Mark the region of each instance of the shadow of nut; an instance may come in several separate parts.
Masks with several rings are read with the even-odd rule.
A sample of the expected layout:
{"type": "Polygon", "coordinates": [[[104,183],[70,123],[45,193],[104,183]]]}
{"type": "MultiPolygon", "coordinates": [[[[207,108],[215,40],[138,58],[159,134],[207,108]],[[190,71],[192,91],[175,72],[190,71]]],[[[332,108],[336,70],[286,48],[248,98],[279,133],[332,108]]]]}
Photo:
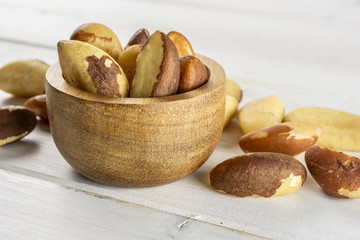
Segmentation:
{"type": "Polygon", "coordinates": [[[356,157],[340,152],[316,146],[313,146],[308,149],[305,154],[305,160],[308,170],[315,180],[325,192],[332,196],[340,198],[360,198],[360,159],[356,157]]]}
{"type": "Polygon", "coordinates": [[[209,183],[211,187],[220,192],[240,197],[254,196],[267,197],[278,196],[291,193],[299,189],[303,184],[307,175],[305,167],[296,159],[287,155],[278,153],[252,153],[250,154],[236,156],[225,161],[219,164],[210,171],[209,176],[209,183]]]}
{"type": "Polygon", "coordinates": [[[254,131],[240,137],[239,142],[241,149],[245,152],[274,152],[286,154],[292,156],[297,155],[305,151],[316,143],[321,133],[321,128],[313,124],[306,122],[288,122],[280,124],[274,126],[254,131]]]}
{"type": "Polygon", "coordinates": [[[28,134],[36,127],[37,123],[36,115],[29,109],[25,107],[21,106],[7,106],[0,109],[0,146],[2,146],[19,140],[24,137],[28,134]]]}

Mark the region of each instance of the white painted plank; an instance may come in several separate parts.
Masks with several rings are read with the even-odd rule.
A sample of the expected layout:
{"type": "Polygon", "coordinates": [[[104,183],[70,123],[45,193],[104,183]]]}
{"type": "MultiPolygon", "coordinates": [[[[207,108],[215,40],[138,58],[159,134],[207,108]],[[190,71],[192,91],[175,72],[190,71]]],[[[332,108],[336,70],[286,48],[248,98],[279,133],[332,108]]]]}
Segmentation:
{"type": "Polygon", "coordinates": [[[21,59],[39,59],[49,64],[55,63],[58,59],[57,53],[55,47],[51,49],[45,48],[40,47],[36,45],[26,45],[21,43],[11,42],[4,41],[0,40],[0,67],[10,62],[15,61],[21,59]]]}
{"type": "Polygon", "coordinates": [[[217,226],[200,222],[196,220],[162,212],[132,204],[125,203],[108,197],[74,189],[61,185],[37,179],[8,171],[0,170],[0,239],[85,239],[89,240],[94,239],[143,239],[224,239],[262,239],[257,237],[217,226]]]}
{"type": "MultiPolygon", "coordinates": [[[[6,146],[0,149],[0,168],[21,172],[35,177],[45,179],[85,191],[91,192],[140,205],[222,226],[269,238],[284,239],[326,239],[357,236],[360,232],[355,226],[360,214],[357,200],[344,200],[332,198],[323,193],[319,186],[315,183],[310,175],[301,190],[289,195],[270,199],[254,198],[247,198],[243,199],[231,197],[218,193],[210,189],[207,184],[207,173],[214,166],[227,158],[242,153],[236,142],[237,136],[230,130],[236,130],[232,126],[223,133],[222,140],[214,153],[210,158],[197,172],[182,180],[174,183],[159,187],[136,189],[116,188],[97,184],[82,177],[69,167],[59,154],[50,138],[50,134],[39,129],[20,142],[6,146]]],[[[302,156],[298,158],[303,162],[302,156]]]]}

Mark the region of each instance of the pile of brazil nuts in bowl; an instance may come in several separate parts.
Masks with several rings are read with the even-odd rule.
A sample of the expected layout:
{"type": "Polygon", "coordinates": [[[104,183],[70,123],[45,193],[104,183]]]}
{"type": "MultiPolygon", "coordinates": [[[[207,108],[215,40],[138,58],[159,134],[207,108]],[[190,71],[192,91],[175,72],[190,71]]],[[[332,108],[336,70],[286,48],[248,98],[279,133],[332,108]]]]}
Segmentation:
{"type": "Polygon", "coordinates": [[[114,32],[104,25],[96,23],[88,23],[80,26],[73,32],[69,40],[63,40],[58,43],[58,49],[59,61],[64,78],[71,85],[82,90],[112,97],[132,97],[139,98],[168,96],[193,90],[205,84],[209,78],[206,66],[196,57],[191,45],[185,36],[178,32],[173,31],[166,34],[158,30],[151,34],[145,29],[141,29],[135,32],[124,49],[114,32]]]}
{"type": "Polygon", "coordinates": [[[199,54],[194,55],[190,42],[180,33],[173,31],[167,34],[158,30],[151,34],[145,29],[137,30],[123,50],[110,28],[100,24],[83,24],[74,31],[69,40],[62,40],[57,43],[59,64],[53,64],[47,72],[46,91],[48,114],[51,132],[57,148],[66,161],[81,174],[95,181],[113,186],[144,187],[159,185],[178,180],[197,170],[208,158],[215,149],[223,130],[225,107],[225,86],[226,76],[221,66],[213,60],[199,54]],[[108,37],[101,34],[108,31],[108,37]],[[89,138],[92,141],[82,141],[89,138]]]}
{"type": "MultiPolygon", "coordinates": [[[[207,82],[211,73],[202,61],[196,57],[192,46],[186,37],[178,32],[172,31],[167,34],[156,30],[151,36],[146,29],[140,29],[133,34],[124,49],[115,33],[107,26],[97,23],[85,23],[76,28],[68,40],[60,41],[58,45],[59,60],[65,79],[70,85],[86,91],[107,96],[120,97],[156,97],[182,93],[198,88],[207,82]],[[101,55],[102,59],[97,59],[95,55],[101,55]]],[[[45,92],[45,74],[49,67],[47,63],[37,59],[25,59],[12,62],[0,68],[0,89],[11,94],[16,97],[29,98],[24,104],[25,110],[17,108],[19,107],[8,106],[1,110],[3,118],[2,126],[10,122],[14,122],[12,128],[25,129],[27,124],[20,126],[7,114],[9,109],[20,111],[31,110],[41,119],[47,121],[46,97],[45,92]]],[[[15,136],[13,131],[9,131],[2,127],[1,137],[2,145],[17,141],[29,133],[29,128],[26,134],[22,132],[15,136]]],[[[23,122],[33,122],[34,116],[26,115],[28,119],[23,122]]],[[[12,113],[12,118],[19,115],[12,113]]]]}

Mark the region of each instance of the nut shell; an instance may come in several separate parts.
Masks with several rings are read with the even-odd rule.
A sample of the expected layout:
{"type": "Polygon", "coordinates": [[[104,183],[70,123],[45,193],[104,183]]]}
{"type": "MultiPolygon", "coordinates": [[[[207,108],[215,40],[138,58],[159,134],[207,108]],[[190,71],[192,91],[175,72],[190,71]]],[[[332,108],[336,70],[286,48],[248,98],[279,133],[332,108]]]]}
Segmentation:
{"type": "Polygon", "coordinates": [[[36,127],[37,123],[36,115],[29,109],[25,107],[21,106],[8,106],[0,108],[0,146],[2,146],[19,140],[24,137],[28,134],[36,127]]]}
{"type": "Polygon", "coordinates": [[[209,176],[209,184],[215,189],[221,192],[240,197],[253,196],[269,197],[274,196],[287,194],[298,190],[303,184],[306,178],[306,171],[304,166],[299,161],[292,157],[278,153],[252,153],[231,158],[219,164],[210,171],[209,176]]]}
{"type": "Polygon", "coordinates": [[[316,181],[326,193],[335,197],[342,198],[360,198],[360,159],[356,157],[348,155],[344,153],[336,151],[326,148],[322,148],[317,146],[313,146],[308,149],[305,154],[305,160],[308,170],[316,181]]]}

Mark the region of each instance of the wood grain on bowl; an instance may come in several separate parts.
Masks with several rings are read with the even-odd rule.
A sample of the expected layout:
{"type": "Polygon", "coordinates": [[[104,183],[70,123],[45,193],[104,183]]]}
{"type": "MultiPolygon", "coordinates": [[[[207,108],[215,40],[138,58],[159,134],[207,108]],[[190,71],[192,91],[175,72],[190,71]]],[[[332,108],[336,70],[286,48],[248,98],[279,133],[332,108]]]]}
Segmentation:
{"type": "Polygon", "coordinates": [[[209,58],[198,56],[208,67],[212,74],[208,82],[199,88],[185,93],[170,96],[153,98],[117,98],[98,95],[80,90],[69,85],[63,78],[58,65],[53,65],[47,74],[47,82],[46,86],[49,122],[52,134],[56,145],[62,155],[72,167],[85,176],[98,182],[111,185],[134,187],[154,186],[175,181],[188,175],[196,170],[204,163],[214,150],[221,136],[225,110],[225,75],[222,67],[209,58]]]}

